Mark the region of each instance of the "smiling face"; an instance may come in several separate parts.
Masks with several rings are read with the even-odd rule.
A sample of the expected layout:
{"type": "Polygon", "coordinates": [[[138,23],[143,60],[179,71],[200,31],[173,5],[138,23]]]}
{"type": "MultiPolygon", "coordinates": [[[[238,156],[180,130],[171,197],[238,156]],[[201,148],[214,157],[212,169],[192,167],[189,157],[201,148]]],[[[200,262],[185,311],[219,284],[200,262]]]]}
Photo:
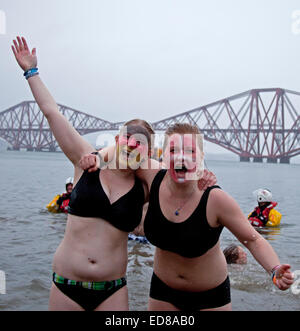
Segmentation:
{"type": "Polygon", "coordinates": [[[149,149],[150,135],[144,127],[136,125],[130,125],[122,128],[120,132],[119,136],[116,137],[117,149],[117,162],[119,169],[126,169],[137,170],[141,164],[147,157],[149,153],[149,149]]]}
{"type": "Polygon", "coordinates": [[[198,180],[201,175],[201,171],[203,171],[203,153],[201,149],[199,137],[195,133],[190,133],[182,134],[176,133],[167,137],[167,142],[165,143],[164,156],[164,163],[168,169],[171,177],[176,183],[184,183],[189,180],[198,180]]]}

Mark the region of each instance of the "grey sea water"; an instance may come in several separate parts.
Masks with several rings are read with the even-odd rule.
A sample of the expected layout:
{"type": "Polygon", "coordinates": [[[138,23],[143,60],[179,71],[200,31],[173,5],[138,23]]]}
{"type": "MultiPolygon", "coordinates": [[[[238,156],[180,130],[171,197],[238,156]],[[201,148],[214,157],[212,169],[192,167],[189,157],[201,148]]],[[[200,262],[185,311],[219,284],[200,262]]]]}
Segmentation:
{"type": "MultiPolygon", "coordinates": [[[[6,294],[0,294],[0,310],[47,310],[49,293],[51,282],[51,268],[53,255],[64,235],[66,216],[48,213],[45,207],[57,193],[63,193],[65,179],[73,175],[71,164],[63,154],[16,152],[0,152],[0,270],[4,272],[6,277],[6,294]]],[[[261,233],[271,244],[279,256],[282,263],[290,263],[293,270],[300,270],[300,165],[266,164],[240,163],[236,161],[208,161],[207,165],[217,176],[219,185],[237,200],[246,216],[255,207],[255,201],[251,192],[258,188],[269,188],[273,193],[274,200],[279,203],[277,209],[283,214],[281,226],[275,229],[266,229],[261,233]]],[[[233,310],[300,310],[300,294],[296,295],[292,291],[282,292],[275,288],[267,274],[248,252],[248,264],[243,266],[235,265],[228,266],[232,289],[233,310]]],[[[152,246],[129,241],[128,279],[130,310],[146,311],[150,281],[152,273],[153,254],[154,250],[152,246]]],[[[238,243],[237,239],[225,228],[221,237],[221,244],[223,248],[232,243],[238,243]]]]}

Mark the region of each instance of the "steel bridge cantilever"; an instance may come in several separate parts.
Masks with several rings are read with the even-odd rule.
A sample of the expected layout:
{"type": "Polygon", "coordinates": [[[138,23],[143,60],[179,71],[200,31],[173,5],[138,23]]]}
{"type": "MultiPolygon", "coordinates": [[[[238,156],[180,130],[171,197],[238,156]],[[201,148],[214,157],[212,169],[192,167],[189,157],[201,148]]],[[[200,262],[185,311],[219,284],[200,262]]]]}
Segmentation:
{"type": "MultiPolygon", "coordinates": [[[[54,152],[58,150],[58,145],[54,137],[44,116],[35,101],[24,101],[0,113],[0,137],[10,144],[12,150],[16,150],[25,149],[29,151],[45,151],[54,152]]],[[[75,129],[82,135],[100,131],[116,130],[117,128],[115,124],[77,110],[62,105],[58,105],[60,112],[65,116],[66,116],[75,129]]]]}
{"type": "Polygon", "coordinates": [[[295,156],[300,154],[300,125],[299,121],[300,93],[280,88],[267,88],[263,89],[253,89],[209,104],[168,118],[154,123],[153,125],[155,129],[164,130],[169,126],[177,122],[188,122],[191,124],[196,124],[203,133],[206,139],[238,155],[242,162],[248,162],[252,159],[255,162],[261,162],[265,159],[270,163],[277,163],[278,159],[281,163],[289,163],[291,157],[295,156]],[[297,99],[292,102],[292,98],[297,99]]]}
{"type": "MultiPolygon", "coordinates": [[[[271,163],[290,163],[290,158],[300,154],[300,92],[291,91],[280,88],[266,88],[264,89],[253,89],[159,121],[152,124],[155,130],[166,130],[171,124],[187,122],[198,126],[203,133],[206,140],[216,144],[238,155],[241,161],[263,162],[264,158],[271,163]]],[[[23,147],[28,150],[47,151],[56,151],[58,146],[43,115],[34,101],[25,101],[0,113],[0,137],[12,145],[12,148],[18,150],[23,147]]],[[[111,130],[117,131],[124,122],[113,123],[59,104],[59,109],[68,119],[78,132],[82,135],[94,132],[111,130]]]]}

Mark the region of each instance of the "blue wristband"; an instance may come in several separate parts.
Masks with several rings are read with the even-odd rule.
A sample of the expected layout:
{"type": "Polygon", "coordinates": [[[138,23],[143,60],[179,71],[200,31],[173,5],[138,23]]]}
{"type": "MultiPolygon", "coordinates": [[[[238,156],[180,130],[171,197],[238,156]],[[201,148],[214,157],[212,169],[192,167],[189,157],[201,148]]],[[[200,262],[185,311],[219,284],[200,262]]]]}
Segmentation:
{"type": "Polygon", "coordinates": [[[32,68],[28,70],[26,71],[25,71],[24,75],[27,80],[31,77],[32,77],[39,74],[38,72],[38,68],[32,68]]]}
{"type": "Polygon", "coordinates": [[[35,73],[31,73],[26,76],[25,75],[26,80],[27,80],[32,77],[40,74],[37,72],[33,72],[35,73]]]}

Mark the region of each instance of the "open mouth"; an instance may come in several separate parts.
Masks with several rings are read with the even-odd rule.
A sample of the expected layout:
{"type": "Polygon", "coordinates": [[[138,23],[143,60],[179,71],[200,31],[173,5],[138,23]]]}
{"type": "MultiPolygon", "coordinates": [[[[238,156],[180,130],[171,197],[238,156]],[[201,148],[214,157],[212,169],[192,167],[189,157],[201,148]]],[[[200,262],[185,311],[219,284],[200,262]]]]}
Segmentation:
{"type": "Polygon", "coordinates": [[[182,183],[183,183],[191,178],[190,177],[195,171],[196,167],[192,168],[188,167],[186,164],[182,163],[178,163],[173,166],[175,167],[171,167],[170,172],[171,176],[175,182],[182,183]]]}
{"type": "Polygon", "coordinates": [[[133,151],[123,150],[122,150],[121,154],[123,158],[129,159],[133,160],[131,159],[136,159],[138,155],[139,154],[133,151]]]}
{"type": "Polygon", "coordinates": [[[175,182],[181,183],[185,182],[186,178],[186,175],[189,171],[187,167],[183,164],[176,164],[173,169],[171,167],[171,176],[175,182]]]}
{"type": "Polygon", "coordinates": [[[120,153],[121,161],[124,165],[126,165],[125,164],[131,168],[136,164],[140,163],[141,157],[139,152],[132,150],[134,151],[126,150],[128,149],[123,149],[120,153]]]}
{"type": "Polygon", "coordinates": [[[183,164],[179,165],[176,165],[174,168],[175,173],[178,175],[184,175],[189,171],[185,165],[183,164]]]}

